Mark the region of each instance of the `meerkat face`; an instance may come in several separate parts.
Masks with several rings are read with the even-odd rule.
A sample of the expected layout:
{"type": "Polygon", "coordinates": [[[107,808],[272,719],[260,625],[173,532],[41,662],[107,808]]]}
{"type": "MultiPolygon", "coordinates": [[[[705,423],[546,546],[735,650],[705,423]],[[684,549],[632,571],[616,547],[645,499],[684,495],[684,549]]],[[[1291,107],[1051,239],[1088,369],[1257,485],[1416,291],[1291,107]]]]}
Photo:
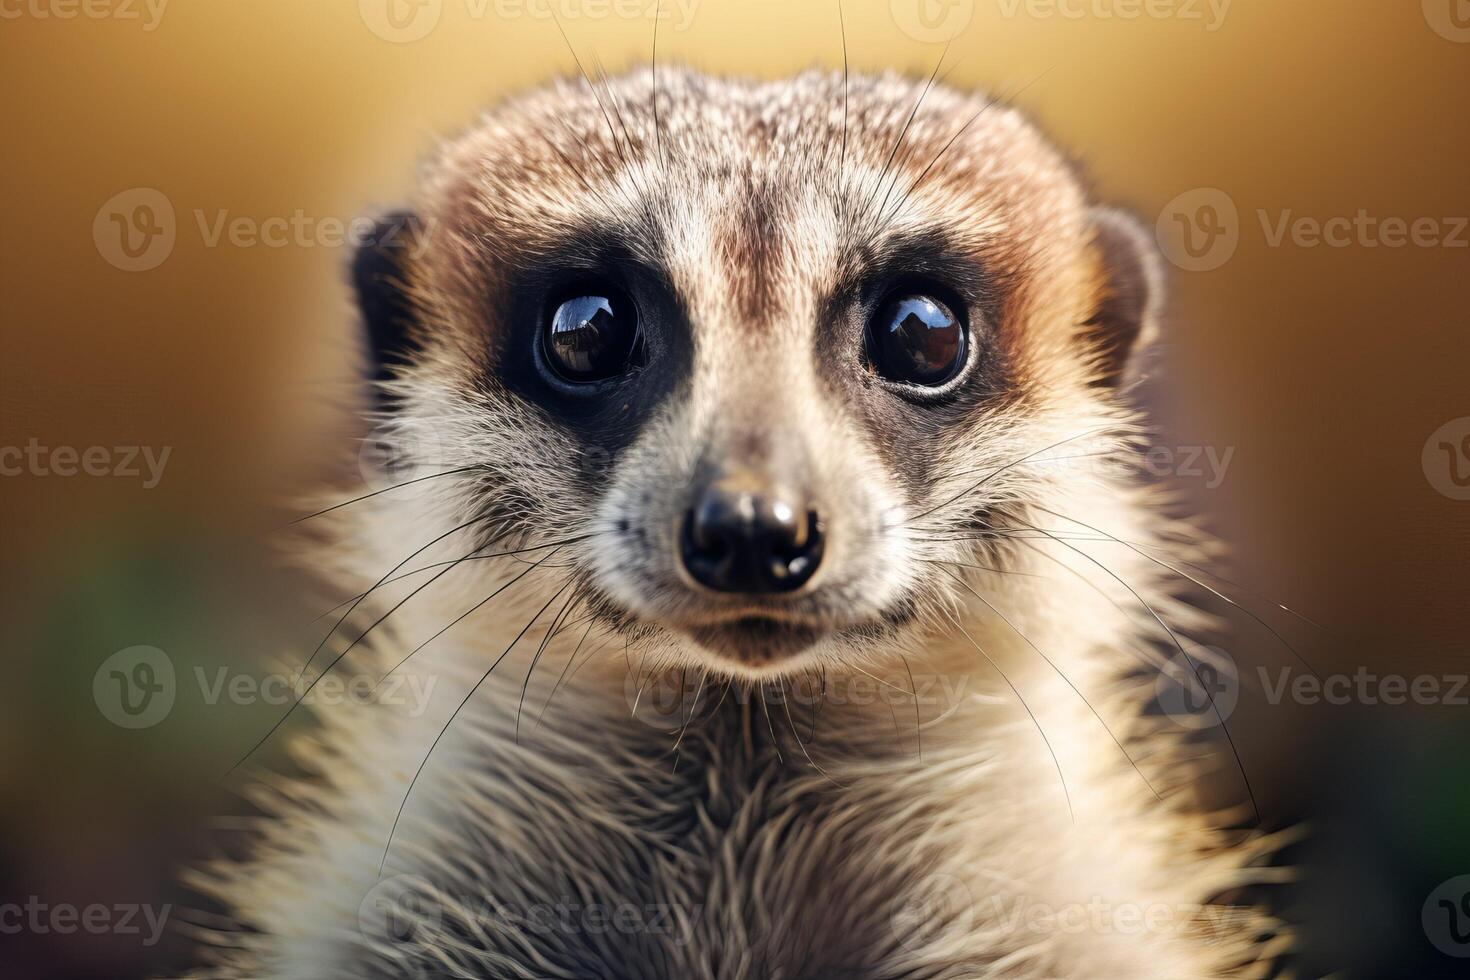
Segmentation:
{"type": "Polygon", "coordinates": [[[562,542],[579,594],[607,620],[680,659],[758,677],[872,652],[922,622],[952,588],[944,562],[974,553],[975,538],[1005,513],[1084,481],[1064,467],[1016,465],[1064,442],[1073,458],[1117,435],[1116,390],[1155,295],[1141,235],[1115,214],[1090,208],[1069,167],[1015,111],[923,82],[817,74],[764,85],[665,71],[593,85],[562,83],[502,107],[446,149],[429,176],[409,248],[368,247],[355,270],[391,413],[424,428],[435,451],[421,471],[462,470],[436,485],[457,524],[481,514],[485,532],[562,542]]]}

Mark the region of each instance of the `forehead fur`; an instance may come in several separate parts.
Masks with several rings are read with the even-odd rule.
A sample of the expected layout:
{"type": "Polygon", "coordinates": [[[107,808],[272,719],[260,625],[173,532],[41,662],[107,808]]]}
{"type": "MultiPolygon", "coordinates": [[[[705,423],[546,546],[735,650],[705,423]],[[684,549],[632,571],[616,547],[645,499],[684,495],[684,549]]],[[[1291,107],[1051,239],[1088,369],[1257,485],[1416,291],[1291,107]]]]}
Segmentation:
{"type": "Polygon", "coordinates": [[[481,323],[499,281],[592,229],[615,229],[646,263],[665,271],[700,319],[755,325],[828,286],[847,268],[903,237],[942,235],[1000,283],[1004,325],[1018,340],[1018,357],[1038,373],[1067,349],[1094,296],[1097,275],[1086,254],[1087,221],[1084,198],[1070,166],[1018,112],[986,97],[895,75],[861,76],[818,71],[771,83],[720,79],[666,67],[590,84],[584,79],[563,80],[502,104],[445,149],[430,168],[423,207],[436,240],[417,284],[446,326],[481,323]]]}

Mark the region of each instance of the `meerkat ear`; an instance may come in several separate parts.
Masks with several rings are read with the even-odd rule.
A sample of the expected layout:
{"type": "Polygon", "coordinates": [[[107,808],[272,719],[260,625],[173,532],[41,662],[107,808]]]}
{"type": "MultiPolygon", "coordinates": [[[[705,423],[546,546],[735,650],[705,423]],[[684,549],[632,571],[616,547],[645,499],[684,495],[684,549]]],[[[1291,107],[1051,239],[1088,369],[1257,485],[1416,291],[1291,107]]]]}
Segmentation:
{"type": "Polygon", "coordinates": [[[1090,212],[1094,238],[1093,248],[1099,263],[1101,286],[1094,314],[1084,324],[1086,336],[1093,343],[1100,367],[1099,383],[1123,389],[1145,379],[1158,336],[1160,310],[1163,302],[1164,278],[1160,260],[1152,238],[1134,217],[1118,210],[1099,207],[1090,212]]]}
{"type": "Polygon", "coordinates": [[[423,233],[420,220],[411,212],[392,212],[379,219],[370,233],[360,244],[353,259],[351,275],[361,315],[370,373],[374,381],[381,382],[392,377],[395,367],[406,362],[417,348],[416,310],[408,288],[411,273],[409,264],[423,233]]]}

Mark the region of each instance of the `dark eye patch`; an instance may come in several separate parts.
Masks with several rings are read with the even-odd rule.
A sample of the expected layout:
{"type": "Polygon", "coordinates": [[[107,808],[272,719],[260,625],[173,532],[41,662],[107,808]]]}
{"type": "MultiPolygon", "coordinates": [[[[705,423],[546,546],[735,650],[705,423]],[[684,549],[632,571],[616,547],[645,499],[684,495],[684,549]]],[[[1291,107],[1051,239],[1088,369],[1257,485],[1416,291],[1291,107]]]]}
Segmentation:
{"type": "Polygon", "coordinates": [[[567,235],[564,241],[509,261],[487,312],[490,383],[540,413],[547,424],[570,434],[597,465],[585,468],[589,491],[605,486],[607,466],[636,436],[656,408],[688,379],[693,359],[693,342],[684,308],[667,275],[657,262],[656,239],[602,226],[567,235]]]}
{"type": "Polygon", "coordinates": [[[967,424],[1019,391],[1001,317],[1009,290],[1005,277],[994,272],[977,252],[940,229],[896,236],[875,244],[855,247],[844,260],[835,287],[824,301],[814,352],[823,384],[866,427],[873,445],[916,502],[926,498],[949,429],[967,424]],[[896,337],[892,352],[907,369],[898,379],[879,370],[872,353],[873,326],[889,327],[907,321],[903,337],[896,337]],[[922,323],[943,326],[947,320],[941,307],[963,320],[967,328],[963,341],[941,329],[942,337],[914,338],[918,325],[903,314],[915,314],[922,323]],[[971,348],[948,365],[957,368],[969,358],[961,376],[942,374],[947,356],[956,354],[956,344],[971,348]],[[926,296],[931,302],[902,307],[905,300],[926,296]],[[914,343],[925,338],[941,342],[914,350],[914,343]]]}

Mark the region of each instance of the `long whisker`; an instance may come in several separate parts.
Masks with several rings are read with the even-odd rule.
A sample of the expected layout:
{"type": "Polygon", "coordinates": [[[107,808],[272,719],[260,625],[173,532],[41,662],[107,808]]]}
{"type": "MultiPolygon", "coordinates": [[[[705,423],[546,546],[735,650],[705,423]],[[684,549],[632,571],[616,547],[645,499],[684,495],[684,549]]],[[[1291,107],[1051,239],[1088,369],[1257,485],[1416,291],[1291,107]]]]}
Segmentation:
{"type": "MultiPolygon", "coordinates": [[[[301,705],[317,686],[373,628],[380,624],[405,603],[462,562],[470,557],[464,556],[451,562],[449,566],[436,573],[430,580],[417,588],[380,618],[362,634],[354,640],[330,662],[324,670],[313,679],[302,693],[280,718],[269,729],[231,768],[228,772],[232,773],[242,765],[279,730],[301,705]]],[[[298,686],[310,664],[310,658],[298,674],[292,686],[298,686]]],[[[352,611],[350,608],[336,625],[340,625],[352,611]]],[[[362,601],[361,597],[353,603],[353,608],[362,601]]],[[[372,591],[370,588],[369,593],[364,593],[364,597],[372,591]]],[[[383,584],[383,579],[377,585],[383,584]]]]}
{"type": "Polygon", "coordinates": [[[999,475],[1040,455],[1067,443],[1104,431],[1108,427],[1100,426],[1055,442],[994,470],[975,484],[918,515],[907,522],[911,526],[915,522],[923,519],[977,490],[999,475]]]}
{"type": "Polygon", "coordinates": [[[1048,664],[1055,673],[1068,685],[1104,728],[1124,756],[1156,798],[1162,802],[1162,798],[1108,724],[1087,698],[1064,672],[1000,610],[971,587],[961,576],[946,569],[946,573],[958,583],[964,590],[991,610],[1014,633],[1019,637],[1048,664]]]}
{"type": "Polygon", "coordinates": [[[1047,579],[1049,577],[1041,574],[1001,568],[973,563],[936,559],[922,559],[917,559],[925,563],[950,565],[997,574],[1043,579],[1047,579]]]}
{"type": "MultiPolygon", "coordinates": [[[[1133,619],[1132,613],[1094,582],[1064,562],[1034,544],[1032,540],[1047,540],[1044,535],[1028,536],[1024,537],[1010,532],[1006,529],[997,529],[993,533],[977,536],[963,536],[954,540],[1005,540],[1019,543],[1076,577],[1105,600],[1127,619],[1133,619]]],[[[1024,576],[1050,579],[1048,576],[943,559],[918,559],[925,563],[956,566],[1015,576],[1024,576]]],[[[1128,646],[1128,651],[1138,657],[1142,665],[1155,669],[1164,669],[1168,662],[1156,655],[1149,657],[1150,651],[1128,646]]],[[[1104,539],[1093,537],[1075,538],[1075,540],[1100,541],[1104,539]]],[[[945,541],[944,538],[914,540],[945,541]]]]}
{"type": "Polygon", "coordinates": [[[1253,597],[1270,604],[1309,626],[1325,633],[1333,633],[1327,627],[1296,610],[1248,587],[1223,576],[1212,570],[1191,562],[1171,556],[1179,564],[1193,569],[1232,588],[1238,589],[1253,597]]]}
{"type": "Polygon", "coordinates": [[[393,822],[380,865],[379,874],[381,878],[401,818],[418,780],[434,751],[461,711],[489,677],[495,668],[512,650],[552,604],[571,585],[570,580],[558,590],[515,637],[507,647],[495,660],[452,712],[449,719],[434,740],[411,780],[393,822]]]}
{"type": "Polygon", "coordinates": [[[812,757],[800,735],[790,710],[790,695],[784,677],[778,677],[783,693],[783,705],[789,724],[801,750],[810,765],[836,787],[842,788],[842,784],[833,779],[812,757]]]}
{"type": "Polygon", "coordinates": [[[852,664],[851,667],[864,675],[893,690],[915,699],[917,698],[916,691],[906,690],[879,677],[869,672],[856,664],[852,664]]]}
{"type": "Polygon", "coordinates": [[[589,636],[596,623],[596,617],[591,615],[588,619],[587,627],[577,645],[572,651],[559,677],[546,701],[538,715],[536,724],[533,728],[533,734],[540,728],[546,712],[568,675],[576,658],[589,636]]]}
{"type": "MultiPolygon", "coordinates": [[[[568,37],[559,17],[554,9],[549,8],[551,12],[552,18],[559,33],[574,61],[580,74],[587,85],[605,121],[619,158],[626,168],[629,161],[607,108],[597,87],[586,70],[579,55],[568,37]]],[[[611,175],[611,166],[608,171],[611,175]]]]}
{"type": "Polygon", "coordinates": [[[911,687],[914,691],[913,701],[915,714],[916,732],[916,749],[919,762],[923,764],[922,743],[922,723],[919,699],[917,693],[917,686],[912,672],[910,663],[907,656],[899,653],[909,678],[911,687]]]}
{"type": "MultiPolygon", "coordinates": [[[[482,555],[471,553],[460,558],[431,563],[385,580],[381,585],[390,585],[430,570],[454,565],[463,562],[473,562],[494,560],[505,557],[512,557],[521,563],[529,564],[517,556],[556,546],[570,545],[595,536],[595,532],[584,536],[544,543],[524,548],[482,555]]],[[[314,621],[322,619],[339,609],[371,594],[371,590],[348,598],[316,617],[314,621]]],[[[554,565],[545,567],[572,567],[554,565]]]]}
{"type": "MultiPolygon", "coordinates": [[[[1039,465],[1082,459],[1111,457],[1119,455],[1116,451],[1099,451],[1049,457],[1042,459],[1029,460],[1034,464],[1039,465]]],[[[993,469],[993,465],[987,465],[958,471],[947,475],[944,479],[957,479],[981,472],[993,469]]]]}
{"type": "Polygon", "coordinates": [[[821,678],[821,696],[814,706],[814,720],[820,713],[822,707],[826,704],[827,682],[827,667],[824,663],[822,667],[821,678]]]}
{"type": "Polygon", "coordinates": [[[538,647],[533,657],[524,679],[518,704],[514,729],[514,742],[519,745],[519,732],[526,694],[534,671],[542,655],[556,634],[559,626],[579,597],[574,590],[558,613],[538,647]]]}
{"type": "MultiPolygon", "coordinates": [[[[851,664],[852,668],[860,673],[897,692],[907,695],[914,701],[917,713],[918,700],[917,690],[906,690],[883,679],[873,674],[856,664],[851,664]]],[[[894,726],[895,738],[901,750],[902,747],[902,736],[896,710],[891,700],[888,703],[894,726]]],[[[826,683],[824,674],[823,689],[825,694],[826,683]]],[[[919,758],[922,762],[921,744],[919,750],[919,758]]],[[[916,725],[916,733],[920,729],[916,725]]],[[[910,677],[912,683],[912,675],[910,677]]]]}
{"type": "Polygon", "coordinates": [[[808,672],[804,672],[803,677],[808,679],[809,689],[813,692],[811,725],[809,730],[808,741],[815,743],[817,731],[818,709],[820,702],[819,695],[824,694],[824,687],[820,692],[814,682],[815,678],[808,672]]]}
{"type": "Polygon", "coordinates": [[[1037,509],[1060,519],[1069,521],[1097,534],[1112,542],[1122,545],[1142,557],[1164,568],[1204,589],[1252,619],[1269,632],[1273,637],[1314,675],[1320,678],[1320,674],[1277,629],[1256,613],[1218,590],[1168,563],[1146,552],[1129,542],[1087,523],[1038,505],[1037,509]]]}
{"type": "Polygon", "coordinates": [[[402,560],[386,573],[366,592],[352,603],[318,644],[302,667],[297,677],[297,683],[303,677],[316,657],[336,632],[364,599],[396,573],[407,563],[443,540],[474,525],[493,518],[492,514],[484,514],[471,519],[443,533],[402,560]]]}
{"type": "Polygon", "coordinates": [[[1076,820],[1064,774],[1057,755],[1049,739],[1029,705],[1019,691],[1000,667],[969,633],[956,616],[947,613],[958,629],[975,648],[995,669],[1016,697],[1032,721],[1047,748],[1052,759],[1060,780],[1071,821],[1075,827],[1076,820]]]}
{"type": "MultiPolygon", "coordinates": [[[[624,119],[620,103],[599,58],[594,54],[593,59],[608,100],[613,108],[613,114],[623,133],[624,139],[631,151],[633,147],[633,139],[624,119]]],[[[641,155],[637,161],[637,167],[644,194],[645,212],[654,198],[646,165],[641,155]]]]}
{"type": "Polygon", "coordinates": [[[836,1],[842,41],[843,63],[843,118],[842,145],[839,168],[839,216],[843,216],[846,199],[845,195],[849,131],[850,86],[850,69],[847,36],[845,26],[845,15],[842,0],[836,1]]]}
{"type": "Polygon", "coordinates": [[[887,218],[881,220],[880,227],[884,227],[900,213],[904,204],[908,201],[934,168],[947,153],[957,140],[987,111],[1003,99],[1008,102],[1014,99],[1048,74],[1052,70],[1050,67],[1029,82],[1004,97],[996,96],[987,101],[976,113],[971,116],[939,151],[889,212],[887,218]]]}
{"type": "Polygon", "coordinates": [[[707,666],[702,673],[695,697],[693,706],[690,711],[671,750],[676,756],[690,725],[698,711],[701,696],[711,670],[707,666]]]}
{"type": "MultiPolygon", "coordinates": [[[[1175,632],[1143,597],[1135,589],[1109,568],[1087,553],[1057,536],[1048,534],[1049,537],[1096,565],[1133,595],[1136,599],[1165,632],[1184,658],[1193,673],[1198,677],[1200,669],[1186,649],[1175,632]]],[[[1240,754],[1211,690],[1208,685],[1204,685],[1207,698],[1234,757],[1252,805],[1256,821],[1260,822],[1260,812],[1255,795],[1242,761],[1240,754]]]]}
{"type": "Polygon", "coordinates": [[[595,197],[608,212],[616,211],[608,201],[592,184],[585,174],[549,136],[543,133],[542,138],[549,147],[577,177],[587,191],[595,197]]]}
{"type": "Polygon", "coordinates": [[[772,744],[780,764],[784,765],[784,760],[774,728],[765,695],[764,685],[759,685],[757,689],[760,696],[761,705],[766,721],[772,744]]]}
{"type": "Polygon", "coordinates": [[[465,619],[534,571],[546,560],[555,555],[559,548],[555,548],[541,559],[499,587],[414,648],[382,676],[378,683],[380,685],[419,652],[465,619]]]}
{"type": "MultiPolygon", "coordinates": [[[[905,138],[930,90],[933,86],[948,54],[952,43],[952,38],[945,46],[940,57],[919,96],[913,108],[900,131],[890,154],[876,180],[873,193],[866,204],[870,208],[889,173],[904,143],[905,138]]],[[[881,204],[877,210],[877,214],[881,214],[886,206],[888,198],[897,182],[897,175],[895,175],[881,204]]]]}
{"type": "MultiPolygon", "coordinates": [[[[1098,585],[1079,571],[1027,539],[1012,539],[1057,565],[1077,578],[1109,603],[1122,615],[1127,619],[1133,619],[1133,614],[1098,585]]],[[[1142,651],[1130,645],[1129,652],[1142,656],[1141,663],[1148,667],[1159,670],[1166,669],[1167,663],[1155,650],[1147,649],[1142,651]]]]}
{"type": "Polygon", "coordinates": [[[654,21],[651,61],[652,107],[656,144],[661,169],[666,170],[666,162],[663,145],[659,112],[658,91],[658,40],[660,24],[662,20],[663,0],[658,0],[654,21]]]}
{"type": "Polygon", "coordinates": [[[455,561],[434,575],[426,582],[412,590],[409,594],[392,606],[343,649],[327,668],[327,672],[339,662],[369,635],[410,601],[460,564],[475,557],[473,552],[455,561]]]}
{"type": "MultiPolygon", "coordinates": [[[[328,672],[371,633],[417,595],[432,585],[441,577],[463,562],[473,560],[479,557],[510,557],[534,550],[539,550],[549,547],[554,548],[547,556],[533,564],[532,567],[539,566],[548,558],[555,554],[565,544],[548,543],[535,548],[520,549],[491,556],[476,556],[473,552],[451,563],[448,567],[437,573],[427,582],[416,588],[376,620],[343,650],[337,656],[323,673],[313,683],[328,672]]],[[[575,538],[566,543],[576,542],[575,538]]],[[[592,536],[588,534],[581,539],[592,536]]],[[[442,635],[443,630],[435,636],[442,635]]]]}
{"type": "Polygon", "coordinates": [[[597,644],[588,654],[581,663],[576,665],[572,670],[567,680],[568,684],[574,682],[578,673],[600,653],[610,647],[615,637],[603,637],[597,644]]]}
{"type": "MultiPolygon", "coordinates": [[[[635,717],[638,707],[641,702],[641,697],[645,686],[648,682],[643,679],[643,668],[648,656],[648,652],[646,648],[644,652],[640,658],[635,676],[639,679],[639,684],[635,694],[634,701],[630,711],[630,717],[635,717]]],[[[625,639],[625,659],[627,656],[627,644],[625,639]]],[[[651,680],[653,676],[651,672],[649,678],[651,680]]]]}
{"type": "Polygon", "coordinates": [[[398,489],[430,480],[480,469],[479,466],[472,465],[457,468],[408,480],[393,486],[370,492],[293,520],[289,522],[288,527],[300,524],[348,506],[398,489]]]}

